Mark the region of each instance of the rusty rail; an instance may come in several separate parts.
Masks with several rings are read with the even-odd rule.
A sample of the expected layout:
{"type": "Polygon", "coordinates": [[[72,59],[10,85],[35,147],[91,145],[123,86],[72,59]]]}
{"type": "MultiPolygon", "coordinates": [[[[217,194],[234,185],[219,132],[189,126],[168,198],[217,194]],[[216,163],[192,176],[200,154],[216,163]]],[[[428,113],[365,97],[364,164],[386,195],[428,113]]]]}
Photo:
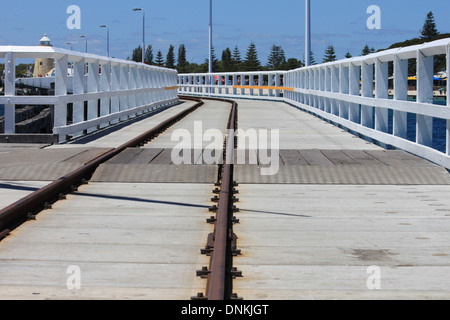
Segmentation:
{"type": "Polygon", "coordinates": [[[232,247],[231,243],[233,239],[232,227],[233,197],[234,193],[233,188],[234,184],[233,179],[233,164],[227,162],[227,155],[234,155],[235,141],[234,134],[237,124],[237,103],[233,101],[220,99],[211,99],[232,103],[232,108],[228,124],[228,130],[230,134],[225,141],[224,162],[221,168],[220,181],[219,179],[220,191],[215,192],[219,195],[218,205],[212,208],[211,211],[216,211],[216,217],[213,219],[215,223],[214,233],[209,236],[207,248],[203,252],[211,255],[209,269],[205,267],[200,271],[197,274],[207,279],[206,290],[206,294],[204,297],[200,292],[197,297],[193,297],[194,300],[199,299],[216,301],[231,300],[231,292],[230,277],[232,273],[232,247]]]}
{"type": "Polygon", "coordinates": [[[197,98],[180,96],[181,99],[198,102],[193,106],[168,119],[141,135],[117,148],[105,153],[94,159],[78,169],[23,198],[12,204],[0,210],[0,241],[9,234],[9,232],[27,220],[30,216],[33,216],[45,208],[46,203],[51,203],[59,199],[62,194],[68,193],[77,186],[82,184],[84,180],[89,180],[92,175],[99,165],[107,161],[120,153],[126,149],[139,146],[147,142],[175,123],[194,111],[204,104],[201,99],[197,98]]]}

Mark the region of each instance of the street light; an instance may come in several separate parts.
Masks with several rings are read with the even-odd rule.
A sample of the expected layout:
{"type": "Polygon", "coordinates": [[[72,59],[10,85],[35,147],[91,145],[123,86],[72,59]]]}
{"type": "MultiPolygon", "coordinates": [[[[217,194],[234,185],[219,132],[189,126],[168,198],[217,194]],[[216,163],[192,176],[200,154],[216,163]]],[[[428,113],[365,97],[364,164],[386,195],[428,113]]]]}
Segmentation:
{"type": "Polygon", "coordinates": [[[135,11],[133,12],[142,11],[143,15],[143,37],[142,54],[142,63],[145,63],[145,10],[141,8],[135,8],[131,10],[135,11]]]}
{"type": "Polygon", "coordinates": [[[106,28],[107,30],[107,52],[109,58],[110,55],[110,51],[109,36],[109,26],[105,25],[101,25],[100,28],[106,28]]]}
{"type": "Polygon", "coordinates": [[[306,43],[305,46],[306,52],[305,63],[306,67],[311,65],[311,21],[310,4],[310,0],[306,0],[306,11],[305,15],[306,15],[305,19],[306,25],[306,31],[305,39],[306,43]]]}
{"type": "Polygon", "coordinates": [[[85,38],[85,43],[86,41],[85,46],[85,51],[87,54],[88,50],[87,36],[83,35],[81,36],[79,37],[81,38],[85,38]]]}
{"type": "Polygon", "coordinates": [[[212,25],[212,4],[212,0],[210,0],[210,15],[209,34],[209,73],[212,73],[213,71],[213,61],[212,53],[213,41],[212,39],[213,37],[212,32],[213,34],[212,25]]]}

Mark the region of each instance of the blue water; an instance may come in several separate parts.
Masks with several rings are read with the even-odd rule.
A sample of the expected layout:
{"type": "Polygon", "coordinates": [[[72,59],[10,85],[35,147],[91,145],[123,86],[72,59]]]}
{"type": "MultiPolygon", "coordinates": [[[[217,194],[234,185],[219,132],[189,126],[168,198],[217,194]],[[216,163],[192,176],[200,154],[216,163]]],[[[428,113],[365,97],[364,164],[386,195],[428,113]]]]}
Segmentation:
{"type": "MultiPolygon", "coordinates": [[[[432,148],[444,153],[446,152],[446,120],[438,118],[433,118],[433,143],[432,148]]],[[[407,117],[407,139],[414,142],[416,141],[416,115],[408,112],[407,117]]],[[[392,114],[393,114],[392,110],[389,110],[389,131],[391,134],[393,130],[392,127],[392,114]]],[[[446,106],[446,100],[441,98],[442,99],[435,99],[434,104],[439,105],[446,106]]],[[[415,101],[414,97],[409,99],[412,101],[415,101]]]]}

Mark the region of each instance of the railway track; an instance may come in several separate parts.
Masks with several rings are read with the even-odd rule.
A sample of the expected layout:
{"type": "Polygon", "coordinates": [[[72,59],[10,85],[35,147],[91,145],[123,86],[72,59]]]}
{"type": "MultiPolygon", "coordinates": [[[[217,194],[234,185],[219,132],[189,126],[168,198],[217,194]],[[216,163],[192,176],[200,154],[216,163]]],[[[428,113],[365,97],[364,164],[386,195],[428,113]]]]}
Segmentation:
{"type": "MultiPolygon", "coordinates": [[[[243,275],[233,268],[233,257],[240,253],[236,245],[237,236],[233,232],[233,225],[239,221],[232,214],[238,210],[235,206],[237,186],[233,179],[233,163],[228,163],[226,155],[233,153],[236,146],[236,140],[233,134],[225,137],[223,154],[224,160],[219,166],[217,181],[213,189],[213,197],[210,201],[217,203],[208,210],[217,214],[206,220],[215,228],[208,237],[205,248],[201,248],[201,253],[210,257],[210,265],[196,272],[197,276],[206,279],[205,293],[199,293],[197,297],[191,297],[192,300],[233,300],[240,299],[233,292],[232,282],[234,278],[243,275]]],[[[150,130],[117,148],[103,154],[78,169],[23,198],[0,211],[0,241],[5,238],[15,229],[28,220],[34,220],[42,210],[50,208],[53,203],[66,198],[66,195],[77,190],[80,185],[88,183],[96,169],[101,165],[129,148],[138,148],[143,146],[188,115],[205,104],[201,99],[190,97],[180,97],[181,99],[195,101],[195,105],[166,120],[150,130]]],[[[230,103],[231,109],[227,127],[229,132],[234,132],[237,127],[237,111],[238,105],[233,101],[207,98],[210,100],[216,100],[230,103]]]]}

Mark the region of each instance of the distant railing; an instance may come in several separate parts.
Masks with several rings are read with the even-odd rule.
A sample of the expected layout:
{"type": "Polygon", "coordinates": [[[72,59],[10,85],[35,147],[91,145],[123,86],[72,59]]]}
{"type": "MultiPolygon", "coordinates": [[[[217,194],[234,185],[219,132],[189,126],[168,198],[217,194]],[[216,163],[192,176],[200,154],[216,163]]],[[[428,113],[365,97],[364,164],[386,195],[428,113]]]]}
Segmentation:
{"type": "MultiPolygon", "coordinates": [[[[85,134],[118,122],[174,103],[178,101],[177,88],[177,74],[175,70],[146,65],[139,63],[60,49],[51,47],[34,47],[0,46],[0,60],[4,58],[5,68],[5,95],[0,97],[0,104],[5,104],[5,134],[15,134],[15,105],[53,105],[53,134],[58,135],[60,141],[64,141],[68,138],[85,134]],[[40,96],[16,96],[16,82],[15,67],[17,59],[46,58],[54,60],[55,76],[44,81],[48,85],[49,81],[54,83],[54,95],[40,96]]],[[[29,81],[39,82],[37,78],[29,81]]]]}
{"type": "Polygon", "coordinates": [[[289,71],[201,74],[182,74],[178,75],[179,92],[186,95],[217,96],[238,98],[262,99],[283,101],[321,117],[354,133],[379,142],[385,145],[405,150],[450,169],[450,95],[448,81],[441,80],[436,82],[434,75],[438,70],[434,70],[436,60],[444,61],[445,68],[450,71],[450,38],[420,45],[384,51],[364,56],[311,66],[289,71]],[[408,83],[411,66],[416,68],[415,82],[411,84],[415,90],[409,92],[408,83]],[[444,94],[442,105],[435,104],[438,89],[444,94]],[[437,149],[435,141],[441,139],[441,146],[437,149]],[[436,123],[440,124],[440,129],[436,129],[436,123]]]}

